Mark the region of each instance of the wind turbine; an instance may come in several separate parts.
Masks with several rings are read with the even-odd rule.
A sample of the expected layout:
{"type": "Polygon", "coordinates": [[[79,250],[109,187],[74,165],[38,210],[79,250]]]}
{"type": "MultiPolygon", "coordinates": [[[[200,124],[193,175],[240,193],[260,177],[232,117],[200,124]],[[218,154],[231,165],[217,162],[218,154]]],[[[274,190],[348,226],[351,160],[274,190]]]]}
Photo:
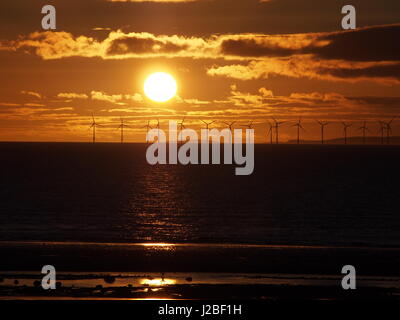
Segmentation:
{"type": "Polygon", "coordinates": [[[322,121],[316,120],[317,122],[321,127],[321,144],[324,144],[324,130],[326,126],[330,124],[330,122],[322,121]]]}
{"type": "Polygon", "coordinates": [[[358,128],[358,130],[362,130],[363,134],[363,144],[367,143],[366,142],[366,134],[367,130],[369,133],[370,131],[367,126],[367,122],[365,121],[364,121],[362,126],[358,128]]]}
{"type": "MultiPolygon", "coordinates": [[[[229,123],[227,122],[221,122],[227,125],[228,126],[231,133],[230,141],[231,139],[232,141],[233,132],[233,128],[234,124],[238,121],[233,121],[229,123]]],[[[231,140],[230,143],[232,142],[231,140]]]]}
{"type": "Polygon", "coordinates": [[[395,119],[397,117],[392,118],[389,122],[383,122],[383,124],[386,130],[387,136],[387,144],[390,144],[390,136],[392,132],[392,126],[391,128],[392,123],[395,119]]]}
{"type": "Polygon", "coordinates": [[[120,124],[117,128],[121,130],[121,144],[124,143],[124,128],[127,127],[125,128],[130,128],[130,126],[125,124],[124,121],[124,120],[121,116],[120,119],[120,124]]]}
{"type": "Polygon", "coordinates": [[[304,132],[305,130],[301,123],[301,118],[293,125],[291,126],[293,127],[297,127],[297,144],[300,144],[300,130],[301,128],[304,132]]]}
{"type": "Polygon", "coordinates": [[[206,126],[207,133],[206,140],[207,138],[207,143],[209,143],[209,137],[208,139],[209,133],[209,126],[216,122],[216,121],[207,122],[203,120],[200,121],[203,122],[206,126]]]}
{"type": "Polygon", "coordinates": [[[186,129],[185,124],[184,126],[185,118],[186,117],[184,117],[181,122],[178,123],[180,129],[178,130],[180,130],[179,137],[179,141],[182,141],[182,130],[186,129]]]}
{"type": "Polygon", "coordinates": [[[178,123],[179,127],[180,127],[180,131],[184,130],[182,129],[186,129],[186,128],[184,124],[185,120],[185,117],[184,117],[181,122],[178,123]]]}
{"type": "Polygon", "coordinates": [[[216,121],[207,122],[203,120],[200,121],[202,122],[206,125],[206,129],[209,130],[209,126],[216,122],[216,121]]]}
{"type": "Polygon", "coordinates": [[[270,144],[273,144],[273,128],[274,128],[273,124],[269,121],[268,120],[269,128],[269,129],[267,133],[267,139],[269,135],[270,137],[270,144]]]}
{"type": "Polygon", "coordinates": [[[279,127],[283,124],[287,122],[285,121],[280,121],[280,122],[278,121],[274,118],[272,118],[275,124],[274,129],[275,127],[276,139],[276,144],[279,144],[279,127]]]}
{"type": "Polygon", "coordinates": [[[238,121],[234,121],[229,123],[227,122],[221,122],[227,125],[229,128],[231,132],[233,128],[233,125],[238,121]]]}
{"type": "Polygon", "coordinates": [[[384,144],[384,139],[385,125],[383,121],[378,121],[378,122],[380,126],[380,127],[377,132],[378,133],[382,134],[381,135],[381,144],[384,144]]]}
{"type": "MultiPolygon", "coordinates": [[[[147,130],[148,131],[152,129],[152,127],[150,125],[150,120],[148,120],[147,125],[146,125],[140,128],[146,128],[147,130]]],[[[146,135],[146,143],[150,142],[147,140],[147,133],[146,135]]]]}
{"type": "Polygon", "coordinates": [[[344,143],[347,144],[347,129],[349,129],[353,124],[346,123],[342,121],[342,124],[344,128],[344,143]]]}
{"type": "Polygon", "coordinates": [[[100,127],[103,125],[98,124],[95,119],[93,113],[92,115],[92,123],[90,127],[88,128],[91,129],[92,127],[93,131],[93,143],[97,142],[96,141],[96,127],[100,127]]]}
{"type": "Polygon", "coordinates": [[[157,126],[156,124],[157,132],[157,136],[159,140],[160,126],[160,122],[158,118],[157,120],[157,126]]]}
{"type": "Polygon", "coordinates": [[[253,124],[254,120],[252,120],[249,124],[245,125],[241,125],[244,127],[247,127],[249,129],[253,129],[253,124]]]}

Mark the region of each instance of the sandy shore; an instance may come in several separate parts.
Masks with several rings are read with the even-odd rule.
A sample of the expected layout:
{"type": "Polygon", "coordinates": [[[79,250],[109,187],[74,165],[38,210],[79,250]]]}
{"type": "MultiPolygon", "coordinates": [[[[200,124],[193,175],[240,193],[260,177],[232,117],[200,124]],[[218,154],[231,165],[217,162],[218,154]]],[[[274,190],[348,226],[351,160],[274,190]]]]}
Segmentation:
{"type": "Polygon", "coordinates": [[[3,259],[0,264],[0,270],[6,271],[41,270],[42,266],[47,264],[54,265],[59,271],[123,271],[132,272],[136,271],[157,272],[209,272],[218,273],[223,272],[289,274],[322,274],[339,275],[343,266],[350,264],[355,266],[359,275],[400,276],[400,248],[327,247],[247,245],[207,244],[132,244],[78,243],[0,242],[0,255],[3,259]]]}
{"type": "Polygon", "coordinates": [[[178,299],[333,299],[395,299],[400,296],[399,248],[356,248],[246,245],[188,244],[115,244],[73,243],[0,242],[0,256],[4,258],[0,265],[0,295],[1,299],[18,298],[49,298],[53,299],[74,298],[118,298],[141,299],[157,298],[178,299]],[[41,269],[46,264],[55,265],[57,272],[58,288],[53,291],[45,291],[40,287],[41,269]],[[353,264],[357,270],[357,290],[345,291],[340,287],[342,265],[353,264]]]}

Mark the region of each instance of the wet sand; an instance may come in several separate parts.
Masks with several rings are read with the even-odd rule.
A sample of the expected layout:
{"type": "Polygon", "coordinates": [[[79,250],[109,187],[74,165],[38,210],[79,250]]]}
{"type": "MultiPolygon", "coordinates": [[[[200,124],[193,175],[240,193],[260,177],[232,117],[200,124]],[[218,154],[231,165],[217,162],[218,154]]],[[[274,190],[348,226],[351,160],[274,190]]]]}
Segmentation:
{"type": "Polygon", "coordinates": [[[290,274],[325,274],[338,275],[344,265],[355,265],[358,275],[371,275],[400,276],[400,248],[336,247],[296,246],[241,245],[227,244],[150,244],[94,243],[18,242],[0,242],[0,256],[3,257],[0,267],[3,271],[41,270],[42,266],[47,264],[54,265],[58,271],[121,271],[132,272],[136,271],[157,272],[208,272],[219,273],[224,272],[290,274]]]}
{"type": "Polygon", "coordinates": [[[0,254],[4,259],[0,265],[0,295],[1,299],[16,298],[39,298],[62,299],[66,298],[127,299],[266,299],[326,299],[331,300],[346,299],[397,299],[400,295],[399,248],[323,247],[202,244],[124,244],[5,242],[0,242],[0,254]],[[55,265],[57,272],[58,288],[52,292],[41,289],[39,281],[42,277],[40,270],[46,264],[55,265]],[[345,291],[340,287],[341,275],[341,268],[347,264],[355,265],[357,272],[357,290],[345,291]]]}

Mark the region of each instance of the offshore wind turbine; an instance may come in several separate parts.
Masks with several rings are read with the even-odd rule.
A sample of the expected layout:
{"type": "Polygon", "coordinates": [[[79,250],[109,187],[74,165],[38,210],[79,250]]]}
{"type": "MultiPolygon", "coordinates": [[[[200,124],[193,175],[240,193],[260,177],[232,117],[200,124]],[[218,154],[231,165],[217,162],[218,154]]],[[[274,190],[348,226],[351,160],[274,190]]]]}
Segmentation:
{"type": "Polygon", "coordinates": [[[184,123],[185,121],[185,117],[184,117],[181,122],[178,123],[180,132],[179,135],[178,140],[181,141],[182,141],[182,131],[187,128],[185,127],[184,123]]]}
{"type": "Polygon", "coordinates": [[[92,140],[94,144],[96,141],[96,127],[100,127],[103,126],[96,122],[96,121],[92,112],[92,122],[89,128],[90,130],[92,127],[93,131],[93,132],[92,140]]]}
{"type": "Polygon", "coordinates": [[[321,144],[324,144],[324,131],[326,126],[330,124],[330,122],[323,121],[317,120],[316,121],[321,127],[321,144]]]}
{"type": "Polygon", "coordinates": [[[378,121],[378,122],[380,126],[380,127],[377,132],[378,133],[382,134],[381,135],[381,144],[384,144],[384,137],[385,129],[385,125],[383,121],[378,121]]]}
{"type": "Polygon", "coordinates": [[[221,122],[227,125],[228,126],[231,133],[230,139],[231,141],[229,142],[232,142],[233,130],[233,128],[234,124],[238,121],[233,121],[229,123],[227,122],[221,122]]]}
{"type": "Polygon", "coordinates": [[[274,118],[272,118],[275,124],[274,129],[275,127],[276,140],[276,144],[279,144],[279,127],[283,124],[287,122],[285,121],[280,121],[280,122],[278,121],[274,118]]]}
{"type": "Polygon", "coordinates": [[[124,143],[124,128],[131,128],[130,126],[125,124],[124,120],[121,116],[120,118],[120,126],[119,124],[118,129],[120,129],[121,133],[121,144],[124,143]]]}
{"type": "Polygon", "coordinates": [[[252,120],[249,124],[245,125],[241,125],[244,127],[247,127],[249,129],[253,129],[253,124],[254,120],[252,120]]]}
{"type": "Polygon", "coordinates": [[[270,137],[270,144],[273,144],[273,128],[274,128],[273,124],[269,121],[268,120],[269,128],[269,129],[267,133],[267,139],[269,135],[270,137]]]}
{"type": "MultiPolygon", "coordinates": [[[[140,128],[146,128],[147,130],[148,131],[152,129],[152,127],[150,125],[150,120],[148,120],[147,124],[144,126],[140,128]]],[[[147,133],[146,135],[146,143],[150,142],[147,140],[147,133]]]]}
{"type": "Polygon", "coordinates": [[[203,120],[199,120],[202,122],[206,125],[206,129],[209,130],[209,126],[216,122],[216,121],[207,122],[203,120]]]}
{"type": "Polygon", "coordinates": [[[301,118],[293,125],[291,126],[293,127],[297,127],[297,144],[300,144],[300,129],[304,131],[305,131],[305,130],[301,123],[301,118]]]}
{"type": "Polygon", "coordinates": [[[344,132],[344,143],[347,144],[347,131],[353,124],[346,123],[342,121],[342,124],[344,129],[343,134],[344,132]]]}
{"type": "Polygon", "coordinates": [[[157,121],[157,125],[156,126],[157,130],[157,134],[158,140],[159,138],[160,134],[159,136],[160,132],[160,122],[158,118],[157,121]]]}
{"type": "Polygon", "coordinates": [[[392,123],[395,119],[397,117],[392,118],[389,122],[383,122],[383,124],[386,130],[387,136],[387,144],[390,144],[390,136],[392,132],[392,126],[391,128],[392,123]]]}
{"type": "Polygon", "coordinates": [[[221,122],[227,125],[229,128],[231,132],[233,128],[233,125],[238,121],[234,121],[229,123],[227,122],[221,122]]]}
{"type": "Polygon", "coordinates": [[[209,126],[216,122],[216,121],[207,122],[203,120],[199,120],[202,122],[206,125],[207,134],[206,139],[208,144],[209,142],[209,126]]]}
{"type": "Polygon", "coordinates": [[[366,142],[366,133],[367,131],[370,132],[369,128],[367,126],[367,121],[364,121],[362,126],[358,128],[358,130],[362,130],[363,134],[363,144],[367,143],[366,142]]]}

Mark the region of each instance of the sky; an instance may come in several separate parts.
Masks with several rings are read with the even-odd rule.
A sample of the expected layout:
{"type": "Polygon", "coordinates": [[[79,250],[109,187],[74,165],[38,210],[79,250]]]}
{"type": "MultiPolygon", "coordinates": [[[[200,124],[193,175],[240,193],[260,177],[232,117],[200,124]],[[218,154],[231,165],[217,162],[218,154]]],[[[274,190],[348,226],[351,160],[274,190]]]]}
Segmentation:
{"type": "MultiPolygon", "coordinates": [[[[360,135],[359,127],[367,120],[372,135],[377,135],[378,119],[387,121],[400,114],[400,0],[313,1],[309,0],[129,0],[54,0],[50,1],[2,0],[0,4],[0,141],[91,141],[91,114],[104,126],[97,129],[97,140],[106,142],[119,141],[118,125],[121,117],[132,127],[125,132],[127,142],[145,142],[145,126],[148,120],[153,126],[159,118],[162,128],[167,126],[168,120],[181,121],[184,116],[188,128],[200,129],[201,120],[216,120],[215,127],[223,128],[222,122],[237,121],[237,127],[255,121],[256,142],[267,142],[267,124],[273,117],[287,122],[280,131],[280,140],[285,141],[296,139],[297,130],[292,125],[301,117],[304,126],[303,139],[314,140],[319,138],[319,127],[315,119],[335,122],[326,129],[326,139],[343,136],[342,120],[351,124],[350,135],[360,135]],[[148,75],[159,71],[171,73],[178,83],[178,95],[167,103],[154,103],[143,94],[143,83],[148,75]],[[341,7],[350,3],[357,9],[357,29],[344,31],[341,26],[341,7]],[[42,7],[47,4],[54,5],[57,11],[57,30],[46,31],[41,28],[42,7]]],[[[393,135],[400,135],[400,128],[397,123],[393,128],[393,135]]]]}

